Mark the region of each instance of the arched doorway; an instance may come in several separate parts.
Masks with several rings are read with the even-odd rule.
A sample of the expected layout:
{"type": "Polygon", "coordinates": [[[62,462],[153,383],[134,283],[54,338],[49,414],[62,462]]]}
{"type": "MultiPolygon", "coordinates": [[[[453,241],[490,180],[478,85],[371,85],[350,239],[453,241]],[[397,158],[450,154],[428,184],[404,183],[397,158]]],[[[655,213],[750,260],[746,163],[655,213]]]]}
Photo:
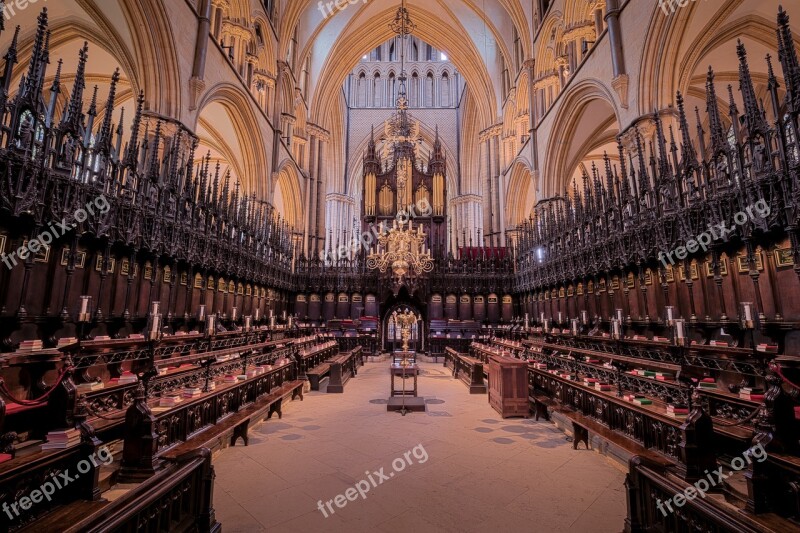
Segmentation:
{"type": "Polygon", "coordinates": [[[391,353],[397,352],[402,350],[402,339],[401,335],[402,329],[395,319],[397,315],[410,311],[416,318],[414,325],[411,328],[411,338],[409,341],[409,351],[414,352],[419,352],[423,351],[425,346],[424,337],[425,331],[422,313],[416,308],[407,304],[398,304],[389,309],[383,322],[383,349],[391,353]]]}
{"type": "Polygon", "coordinates": [[[381,331],[382,341],[381,345],[384,351],[393,352],[401,349],[400,329],[390,320],[394,312],[401,313],[408,309],[417,317],[416,328],[412,333],[412,340],[409,344],[409,349],[413,351],[422,351],[426,350],[425,333],[425,323],[427,319],[427,310],[423,301],[409,293],[406,287],[402,287],[396,297],[390,293],[381,304],[381,331]],[[390,332],[390,321],[392,328],[390,332]]]}

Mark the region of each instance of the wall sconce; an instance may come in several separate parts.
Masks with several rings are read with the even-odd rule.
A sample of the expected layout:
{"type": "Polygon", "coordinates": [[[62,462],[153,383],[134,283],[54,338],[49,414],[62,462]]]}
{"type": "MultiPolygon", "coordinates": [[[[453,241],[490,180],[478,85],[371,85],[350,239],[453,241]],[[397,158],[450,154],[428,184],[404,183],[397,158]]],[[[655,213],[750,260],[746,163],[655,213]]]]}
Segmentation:
{"type": "Polygon", "coordinates": [[[216,333],[216,315],[212,314],[208,316],[207,323],[206,333],[208,337],[213,337],[216,333]]]}
{"type": "Polygon", "coordinates": [[[90,306],[91,296],[85,295],[80,295],[80,308],[77,321],[80,323],[86,323],[91,322],[91,314],[89,310],[90,306]]]}
{"type": "Polygon", "coordinates": [[[160,302],[151,302],[151,308],[146,331],[146,336],[148,340],[153,341],[159,340],[161,336],[161,314],[159,313],[160,307],[160,302]]]}
{"type": "Polygon", "coordinates": [[[677,319],[673,321],[674,325],[674,337],[675,345],[680,347],[686,346],[686,327],[684,319],[677,319]]]}
{"type": "Polygon", "coordinates": [[[740,311],[739,315],[742,329],[754,329],[755,325],[753,304],[750,302],[741,302],[740,305],[740,311]]]}
{"type": "Polygon", "coordinates": [[[671,327],[673,324],[675,320],[674,307],[672,306],[666,306],[665,309],[665,321],[667,325],[671,327]]]}

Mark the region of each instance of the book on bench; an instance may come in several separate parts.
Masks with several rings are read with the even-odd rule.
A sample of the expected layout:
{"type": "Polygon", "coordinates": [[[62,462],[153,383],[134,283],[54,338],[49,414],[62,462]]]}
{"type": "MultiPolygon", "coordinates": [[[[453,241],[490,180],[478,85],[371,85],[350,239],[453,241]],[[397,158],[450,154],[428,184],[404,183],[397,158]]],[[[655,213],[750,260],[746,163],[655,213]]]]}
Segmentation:
{"type": "Polygon", "coordinates": [[[65,449],[80,443],[81,439],[80,429],[70,429],[68,430],[60,430],[47,433],[46,438],[46,442],[42,444],[41,449],[42,451],[59,449],[65,449]]]}
{"type": "Polygon", "coordinates": [[[93,381],[95,382],[83,383],[76,385],[76,390],[80,393],[85,393],[94,391],[104,389],[105,386],[103,382],[99,381],[93,381]]]}
{"type": "Polygon", "coordinates": [[[169,395],[159,399],[159,407],[173,407],[181,402],[184,399],[179,395],[169,395]]]}
{"type": "Polygon", "coordinates": [[[186,387],[183,391],[183,397],[188,398],[192,398],[198,396],[202,393],[202,389],[198,387],[186,387]]]}

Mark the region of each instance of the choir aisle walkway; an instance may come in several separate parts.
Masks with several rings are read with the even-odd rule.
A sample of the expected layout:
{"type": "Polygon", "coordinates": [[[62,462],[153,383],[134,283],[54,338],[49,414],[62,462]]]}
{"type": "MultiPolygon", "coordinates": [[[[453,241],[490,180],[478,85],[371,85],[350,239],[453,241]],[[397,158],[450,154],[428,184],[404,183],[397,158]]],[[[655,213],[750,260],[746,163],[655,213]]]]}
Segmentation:
{"type": "Polygon", "coordinates": [[[390,388],[387,363],[369,363],[346,385],[344,394],[307,393],[304,402],[293,402],[285,408],[283,420],[270,420],[251,431],[250,446],[229,448],[216,455],[215,510],[225,533],[266,531],[271,533],[314,532],[483,532],[542,533],[571,532],[616,533],[622,530],[625,513],[624,473],[594,451],[576,450],[550,422],[519,419],[502,419],[488,404],[486,395],[473,395],[441,365],[422,363],[423,374],[419,382],[420,395],[427,397],[427,413],[387,413],[385,403],[390,388]],[[362,496],[350,487],[359,487],[367,498],[362,496]]]}

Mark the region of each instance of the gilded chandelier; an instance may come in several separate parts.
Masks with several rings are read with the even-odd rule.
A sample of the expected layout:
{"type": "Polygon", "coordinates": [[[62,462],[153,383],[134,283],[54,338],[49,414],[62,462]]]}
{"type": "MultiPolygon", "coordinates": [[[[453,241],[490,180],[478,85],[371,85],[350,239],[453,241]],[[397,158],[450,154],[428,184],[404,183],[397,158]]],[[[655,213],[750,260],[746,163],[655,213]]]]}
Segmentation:
{"type": "Polygon", "coordinates": [[[434,266],[432,256],[425,244],[426,235],[420,225],[414,230],[413,221],[409,223],[409,227],[405,228],[405,220],[399,223],[395,220],[392,228],[387,231],[382,231],[378,239],[378,249],[373,248],[367,259],[367,265],[370,270],[378,270],[384,274],[391,271],[395,294],[399,291],[400,287],[405,285],[412,293],[418,278],[432,271],[434,266]]]}

